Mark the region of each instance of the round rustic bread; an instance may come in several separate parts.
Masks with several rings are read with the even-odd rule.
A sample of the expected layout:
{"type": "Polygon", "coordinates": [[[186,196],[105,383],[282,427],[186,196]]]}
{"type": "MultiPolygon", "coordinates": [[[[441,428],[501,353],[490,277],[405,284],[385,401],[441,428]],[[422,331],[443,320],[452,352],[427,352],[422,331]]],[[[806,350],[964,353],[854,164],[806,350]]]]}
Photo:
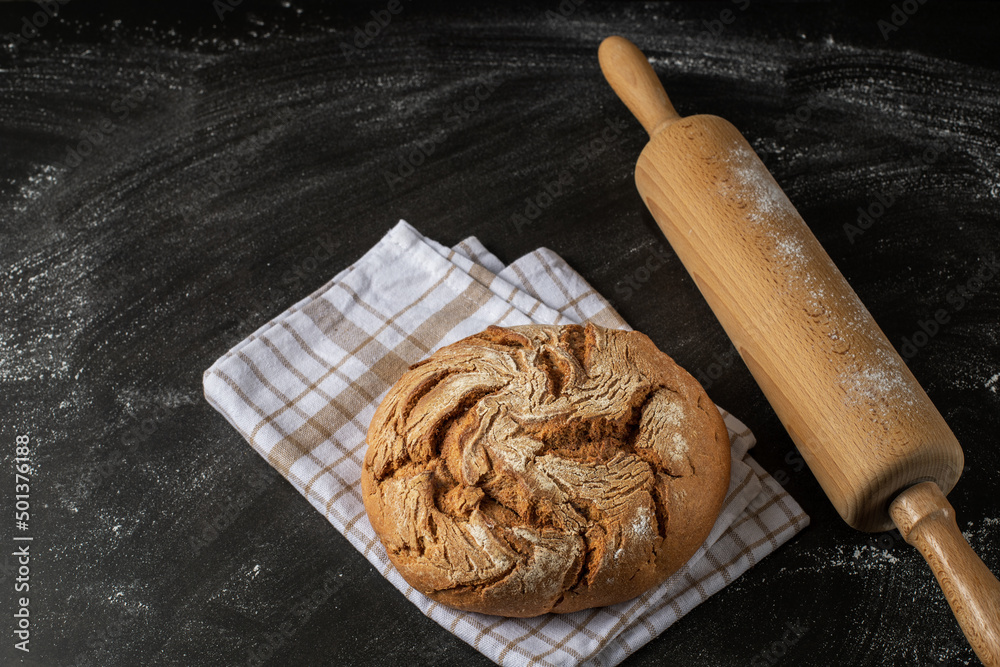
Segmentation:
{"type": "Polygon", "coordinates": [[[730,443],[724,421],[700,385],[643,334],[599,327],[530,325],[507,328],[494,327],[443,348],[409,369],[391,389],[372,417],[362,475],[363,498],[367,513],[393,564],[411,585],[437,602],[463,610],[517,617],[568,612],[625,601],[662,582],[688,560],[706,538],[719,513],[730,479],[730,443]]]}

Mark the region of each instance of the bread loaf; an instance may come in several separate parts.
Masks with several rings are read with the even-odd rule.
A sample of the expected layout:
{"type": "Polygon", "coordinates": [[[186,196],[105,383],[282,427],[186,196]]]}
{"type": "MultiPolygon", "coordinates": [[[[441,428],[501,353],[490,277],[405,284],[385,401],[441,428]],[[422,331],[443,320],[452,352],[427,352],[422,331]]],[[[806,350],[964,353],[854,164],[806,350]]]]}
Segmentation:
{"type": "Polygon", "coordinates": [[[515,617],[568,612],[625,601],[662,582],[688,560],[706,538],[719,513],[730,479],[729,435],[719,412],[699,384],[642,334],[597,327],[528,325],[508,328],[494,327],[441,349],[413,367],[392,387],[371,420],[362,477],[366,511],[393,564],[412,586],[442,604],[464,610],[515,617]]]}

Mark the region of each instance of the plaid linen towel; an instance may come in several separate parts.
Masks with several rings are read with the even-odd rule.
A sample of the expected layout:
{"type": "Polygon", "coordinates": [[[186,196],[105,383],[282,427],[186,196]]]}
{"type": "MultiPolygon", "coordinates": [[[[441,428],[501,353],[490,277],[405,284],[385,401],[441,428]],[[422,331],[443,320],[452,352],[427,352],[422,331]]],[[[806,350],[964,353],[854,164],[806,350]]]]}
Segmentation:
{"type": "Polygon", "coordinates": [[[732,477],[724,507],[709,537],[688,563],[665,583],[635,599],[617,605],[566,614],[517,619],[462,612],[439,605],[410,587],[391,565],[364,512],[360,484],[367,426],[380,400],[407,368],[437,349],[494,325],[551,324],[592,322],[606,327],[629,328],[607,301],[557,255],[544,247],[505,266],[472,236],[450,249],[423,236],[402,220],[382,240],[354,264],[234,347],[204,373],[204,393],[211,405],[339,531],[422,612],[500,665],[524,666],[615,665],[809,524],[809,519],[798,504],[746,452],[756,442],[748,428],[721,408],[732,441],[732,477]]]}

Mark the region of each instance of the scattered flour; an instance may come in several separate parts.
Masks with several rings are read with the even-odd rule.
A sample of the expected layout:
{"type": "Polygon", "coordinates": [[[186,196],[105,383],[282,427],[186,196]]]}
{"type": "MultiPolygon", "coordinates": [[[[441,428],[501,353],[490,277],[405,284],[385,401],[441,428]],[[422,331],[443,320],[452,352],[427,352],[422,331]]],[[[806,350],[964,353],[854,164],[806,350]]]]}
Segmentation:
{"type": "Polygon", "coordinates": [[[26,212],[32,204],[36,202],[53,186],[59,182],[59,169],[51,164],[41,166],[34,174],[28,176],[28,181],[20,186],[17,199],[14,204],[14,209],[20,213],[26,212]]]}
{"type": "Polygon", "coordinates": [[[681,465],[687,460],[688,452],[688,443],[680,431],[685,421],[686,414],[683,405],[677,401],[662,405],[662,410],[658,411],[659,422],[656,426],[656,431],[671,434],[669,439],[657,439],[664,444],[657,447],[661,456],[669,460],[673,465],[681,465]]]}
{"type": "Polygon", "coordinates": [[[679,465],[686,460],[688,452],[688,444],[685,438],[678,432],[674,432],[671,438],[669,453],[671,464],[679,465]]]}
{"type": "Polygon", "coordinates": [[[636,517],[630,525],[631,532],[636,536],[646,536],[652,534],[653,530],[648,509],[644,507],[639,507],[636,513],[636,517]]]}
{"type": "Polygon", "coordinates": [[[794,207],[752,150],[741,144],[735,147],[728,162],[735,179],[735,183],[723,185],[724,189],[735,190],[747,208],[747,219],[752,222],[762,224],[772,228],[775,222],[785,217],[798,217],[794,207]]]}
{"type": "Polygon", "coordinates": [[[876,354],[878,361],[877,365],[862,368],[857,365],[841,374],[840,385],[846,390],[845,403],[856,404],[861,402],[872,403],[878,402],[882,399],[898,404],[913,405],[916,397],[912,387],[903,373],[899,360],[895,355],[885,350],[879,349],[876,354]]]}

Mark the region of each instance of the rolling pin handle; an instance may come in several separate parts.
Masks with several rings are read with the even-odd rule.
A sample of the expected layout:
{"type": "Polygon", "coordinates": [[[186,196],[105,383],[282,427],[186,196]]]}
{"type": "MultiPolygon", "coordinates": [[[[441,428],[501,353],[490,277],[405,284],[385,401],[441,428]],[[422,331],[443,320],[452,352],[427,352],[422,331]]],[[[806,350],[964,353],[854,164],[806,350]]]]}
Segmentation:
{"type": "Polygon", "coordinates": [[[959,530],[953,508],[936,483],[924,482],[910,487],[897,496],[890,506],[890,515],[906,541],[917,548],[924,557],[936,577],[955,616],[974,651],[987,667],[1000,667],[1000,583],[974,551],[959,530]]]}
{"type": "Polygon", "coordinates": [[[631,41],[619,36],[610,36],[603,40],[599,48],[598,57],[603,74],[617,95],[626,105],[651,137],[680,118],[671,103],[659,79],[644,55],[631,41]]]}

